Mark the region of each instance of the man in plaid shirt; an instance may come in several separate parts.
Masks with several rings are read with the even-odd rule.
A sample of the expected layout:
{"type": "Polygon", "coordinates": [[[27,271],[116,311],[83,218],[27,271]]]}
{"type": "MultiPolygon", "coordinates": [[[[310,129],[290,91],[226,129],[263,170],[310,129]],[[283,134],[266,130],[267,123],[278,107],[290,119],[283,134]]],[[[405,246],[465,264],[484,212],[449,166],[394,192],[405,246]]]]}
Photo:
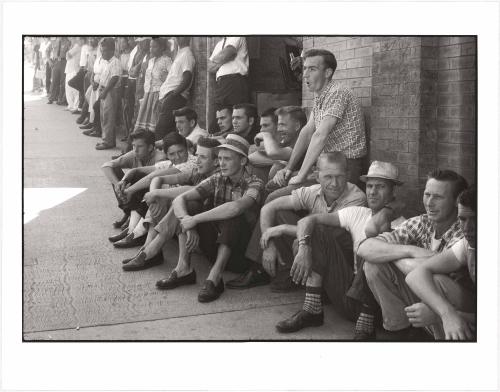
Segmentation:
{"type": "Polygon", "coordinates": [[[226,137],[226,143],[219,147],[218,157],[220,168],[220,172],[204,180],[193,189],[177,197],[173,203],[174,213],[179,220],[182,231],[179,235],[179,252],[188,257],[179,257],[179,262],[168,278],[164,280],[157,286],[162,289],[172,289],[182,285],[196,283],[196,274],[190,263],[189,254],[197,247],[198,241],[202,251],[213,266],[198,296],[199,302],[208,302],[216,300],[224,290],[222,275],[226,267],[235,272],[242,272],[248,268],[249,261],[243,256],[256,221],[264,184],[260,178],[247,172],[249,143],[242,136],[231,134],[226,137]],[[188,202],[205,202],[203,211],[195,214],[188,206],[188,202]]]}
{"type": "Polygon", "coordinates": [[[316,94],[312,113],[306,125],[302,128],[287,166],[275,175],[274,181],[284,187],[288,182],[288,187],[279,190],[271,199],[288,194],[294,189],[301,186],[312,185],[310,174],[315,163],[321,152],[341,151],[348,158],[349,182],[361,186],[359,179],[362,173],[362,163],[367,151],[363,113],[358,99],[350,89],[332,79],[337,66],[337,62],[333,53],[326,50],[312,49],[305,53],[303,79],[308,89],[316,94]],[[292,178],[293,171],[303,157],[303,163],[292,178]]]}
{"type": "Polygon", "coordinates": [[[436,169],[429,174],[424,192],[423,199],[426,214],[408,219],[394,230],[366,240],[358,247],[358,255],[365,259],[364,269],[366,276],[367,282],[382,310],[383,325],[386,330],[394,332],[393,337],[398,340],[406,340],[418,337],[417,332],[412,328],[404,308],[419,301],[415,294],[411,291],[405,281],[405,276],[424,260],[439,252],[449,248],[464,236],[457,218],[457,197],[467,186],[467,182],[463,177],[452,171],[436,169]]]}

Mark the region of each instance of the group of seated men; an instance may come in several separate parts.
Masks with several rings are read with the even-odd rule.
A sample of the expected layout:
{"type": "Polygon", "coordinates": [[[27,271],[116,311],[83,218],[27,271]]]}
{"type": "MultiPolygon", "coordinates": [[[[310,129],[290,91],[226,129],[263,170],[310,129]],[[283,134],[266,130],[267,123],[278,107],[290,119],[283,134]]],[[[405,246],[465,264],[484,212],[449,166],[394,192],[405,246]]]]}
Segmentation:
{"type": "MultiPolygon", "coordinates": [[[[191,263],[192,252],[201,251],[212,266],[198,294],[199,302],[210,302],[219,298],[226,288],[245,289],[268,284],[273,292],[285,293],[306,288],[303,308],[275,326],[280,333],[288,333],[323,324],[323,302],[327,298],[337,312],[355,323],[353,338],[357,340],[374,340],[379,315],[390,340],[452,339],[465,340],[475,338],[475,236],[476,194],[463,177],[453,171],[437,169],[429,173],[423,196],[424,214],[406,220],[400,215],[405,207],[396,197],[396,189],[401,183],[396,166],[389,162],[373,161],[366,174],[360,175],[352,150],[364,140],[349,137],[347,142],[328,137],[340,126],[348,133],[350,125],[342,117],[357,110],[339,110],[336,98],[339,89],[331,78],[335,69],[328,64],[324,50],[305,54],[304,77],[307,86],[319,95],[309,119],[300,107],[289,106],[266,110],[260,117],[260,133],[256,127],[258,119],[256,106],[245,103],[217,109],[219,132],[197,138],[196,143],[188,143],[189,130],[169,133],[162,140],[162,151],[156,148],[153,132],[138,130],[131,135],[133,150],[103,165],[103,171],[111,182],[120,208],[125,212],[123,218],[113,224],[123,231],[109,239],[118,248],[141,246],[136,256],[123,260],[123,271],[141,270],[164,263],[162,250],[167,241],[179,241],[178,263],[168,276],[155,282],[158,289],[168,290],[197,283],[196,272],[191,263]],[[236,279],[224,282],[223,274],[225,270],[241,273],[236,279]],[[318,79],[318,71],[327,76],[318,79]]],[[[185,123],[181,112],[176,114],[176,124],[185,123]]],[[[193,130],[197,125],[195,120],[189,124],[193,130]]]]}

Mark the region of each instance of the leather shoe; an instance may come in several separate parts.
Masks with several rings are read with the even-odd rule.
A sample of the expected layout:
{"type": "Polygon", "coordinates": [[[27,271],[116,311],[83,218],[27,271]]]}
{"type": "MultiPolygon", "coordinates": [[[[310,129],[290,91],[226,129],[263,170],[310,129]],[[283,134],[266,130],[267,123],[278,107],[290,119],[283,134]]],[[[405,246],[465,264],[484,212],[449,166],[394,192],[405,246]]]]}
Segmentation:
{"type": "Polygon", "coordinates": [[[180,286],[187,285],[196,284],[196,273],[193,268],[193,271],[185,276],[178,277],[176,270],[172,271],[170,275],[166,278],[156,282],[156,287],[159,289],[163,289],[167,290],[169,289],[173,289],[180,286]]]}
{"type": "Polygon", "coordinates": [[[353,338],[353,340],[358,341],[375,341],[376,339],[376,332],[374,328],[370,333],[369,331],[361,330],[356,329],[353,338]]]}
{"type": "Polygon", "coordinates": [[[128,228],[118,234],[110,237],[108,237],[108,240],[113,243],[119,241],[123,239],[127,236],[128,232],[128,228]]]}
{"type": "Polygon", "coordinates": [[[83,124],[86,119],[86,117],[79,116],[76,120],[76,123],[79,124],[83,124]]]}
{"type": "Polygon", "coordinates": [[[150,259],[146,259],[146,253],[142,251],[127,263],[122,266],[123,271],[135,271],[147,269],[155,266],[163,264],[163,257],[161,253],[156,255],[150,259]]]}
{"type": "Polygon", "coordinates": [[[246,272],[241,275],[237,278],[227,282],[226,286],[231,289],[245,289],[264,285],[269,284],[270,278],[268,274],[264,271],[260,269],[252,268],[246,272]]]}
{"type": "Polygon", "coordinates": [[[288,333],[295,332],[307,327],[315,327],[323,325],[324,320],[324,316],[323,312],[317,314],[313,314],[308,312],[304,310],[300,310],[287,319],[279,322],[276,326],[277,330],[282,333],[288,333]]]}
{"type": "Polygon", "coordinates": [[[216,287],[213,281],[207,279],[204,284],[198,295],[198,301],[204,303],[210,302],[215,300],[221,295],[224,290],[224,283],[222,277],[216,287]]]}
{"type": "MultiPolygon", "coordinates": [[[[102,136],[102,132],[97,130],[93,129],[91,133],[90,132],[89,136],[96,137],[100,137],[102,136]]],[[[104,143],[97,143],[100,144],[106,144],[104,143]]]]}
{"type": "Polygon", "coordinates": [[[129,215],[128,214],[124,214],[122,218],[118,221],[116,221],[113,223],[113,227],[116,228],[121,228],[128,220],[129,219],[129,215]]]}
{"type": "Polygon", "coordinates": [[[124,248],[128,248],[145,245],[144,244],[146,240],[146,235],[144,235],[138,238],[134,238],[134,233],[130,233],[124,238],[123,239],[113,243],[114,247],[123,249],[124,248]]]}
{"type": "Polygon", "coordinates": [[[89,121],[89,123],[82,125],[79,127],[80,129],[89,130],[93,129],[94,126],[92,122],[91,124],[89,121]]]}
{"type": "Polygon", "coordinates": [[[95,131],[92,129],[87,129],[83,131],[82,134],[88,136],[89,136],[95,131]]]}
{"type": "Polygon", "coordinates": [[[279,277],[274,280],[273,281],[270,286],[271,291],[277,293],[282,293],[296,291],[301,289],[301,286],[293,282],[292,278],[289,275],[284,278],[279,277]]]}
{"type": "MultiPolygon", "coordinates": [[[[96,150],[105,150],[114,148],[116,146],[109,145],[105,143],[98,143],[95,147],[96,150]]],[[[93,134],[92,134],[89,136],[98,136],[93,134]]]]}
{"type": "Polygon", "coordinates": [[[49,99],[47,102],[47,104],[53,104],[54,101],[49,99]]]}

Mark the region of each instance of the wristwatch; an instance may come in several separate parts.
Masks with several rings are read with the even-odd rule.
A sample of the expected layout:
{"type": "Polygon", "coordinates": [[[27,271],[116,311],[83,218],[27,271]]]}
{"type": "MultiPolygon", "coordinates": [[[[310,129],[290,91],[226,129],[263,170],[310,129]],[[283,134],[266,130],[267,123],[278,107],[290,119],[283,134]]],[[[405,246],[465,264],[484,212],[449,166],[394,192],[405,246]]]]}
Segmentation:
{"type": "Polygon", "coordinates": [[[310,246],[311,244],[311,236],[306,234],[298,240],[298,244],[299,246],[302,245],[310,246]]]}

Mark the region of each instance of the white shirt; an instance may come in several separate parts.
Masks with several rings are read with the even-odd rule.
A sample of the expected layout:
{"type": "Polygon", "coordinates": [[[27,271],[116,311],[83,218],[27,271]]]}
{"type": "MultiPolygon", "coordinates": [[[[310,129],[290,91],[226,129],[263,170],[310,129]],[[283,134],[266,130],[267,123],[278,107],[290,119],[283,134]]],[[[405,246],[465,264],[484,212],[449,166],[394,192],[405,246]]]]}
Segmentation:
{"type": "Polygon", "coordinates": [[[75,74],[77,73],[79,69],[80,63],[81,48],[79,44],[75,43],[71,49],[67,52],[67,61],[65,69],[65,73],[68,74],[75,74]],[[71,55],[71,58],[68,58],[68,54],[71,55]]]}
{"type": "MultiPolygon", "coordinates": [[[[179,50],[172,64],[169,72],[166,79],[160,88],[160,92],[159,97],[161,99],[169,92],[175,89],[181,84],[182,80],[182,76],[184,72],[188,71],[193,73],[195,65],[195,59],[193,54],[189,46],[179,49],[179,50]]],[[[184,98],[189,99],[189,90],[192,84],[193,77],[192,77],[190,86],[184,90],[181,94],[184,98]]]]}
{"type": "Polygon", "coordinates": [[[466,239],[462,237],[462,239],[456,242],[451,248],[456,258],[457,258],[461,265],[466,266],[468,269],[471,280],[476,284],[476,250],[470,246],[466,239]]]}
{"type": "Polygon", "coordinates": [[[84,44],[81,49],[81,52],[79,66],[81,67],[85,67],[87,64],[88,56],[90,48],[90,46],[86,44],[84,44]]]}
{"type": "Polygon", "coordinates": [[[192,131],[186,138],[188,140],[194,145],[196,145],[200,137],[204,136],[204,137],[208,136],[208,132],[204,129],[203,129],[197,124],[195,128],[192,131]]]}
{"type": "MultiPolygon", "coordinates": [[[[99,83],[100,88],[105,88],[113,76],[121,76],[121,65],[120,61],[117,57],[113,56],[110,60],[107,61],[103,59],[103,64],[105,64],[102,70],[99,83]]],[[[114,88],[119,88],[119,81],[115,84],[114,88]]]]}
{"type": "MultiPolygon", "coordinates": [[[[368,223],[372,216],[372,211],[370,208],[359,206],[353,206],[344,208],[338,211],[340,226],[350,233],[353,242],[354,258],[354,272],[357,273],[357,267],[356,258],[357,250],[360,244],[366,237],[365,231],[367,223],[368,223]]],[[[394,228],[405,220],[402,216],[391,222],[391,228],[394,228]]]]}
{"type": "Polygon", "coordinates": [[[249,61],[247,46],[245,37],[223,37],[216,45],[210,59],[211,60],[223,50],[223,48],[229,45],[233,46],[238,51],[235,59],[224,64],[219,68],[216,74],[216,78],[226,75],[235,74],[248,75],[249,61]]]}
{"type": "Polygon", "coordinates": [[[99,84],[100,80],[100,76],[103,70],[106,65],[107,61],[105,60],[98,54],[96,59],[94,63],[94,70],[93,68],[94,74],[94,82],[99,84]]]}

